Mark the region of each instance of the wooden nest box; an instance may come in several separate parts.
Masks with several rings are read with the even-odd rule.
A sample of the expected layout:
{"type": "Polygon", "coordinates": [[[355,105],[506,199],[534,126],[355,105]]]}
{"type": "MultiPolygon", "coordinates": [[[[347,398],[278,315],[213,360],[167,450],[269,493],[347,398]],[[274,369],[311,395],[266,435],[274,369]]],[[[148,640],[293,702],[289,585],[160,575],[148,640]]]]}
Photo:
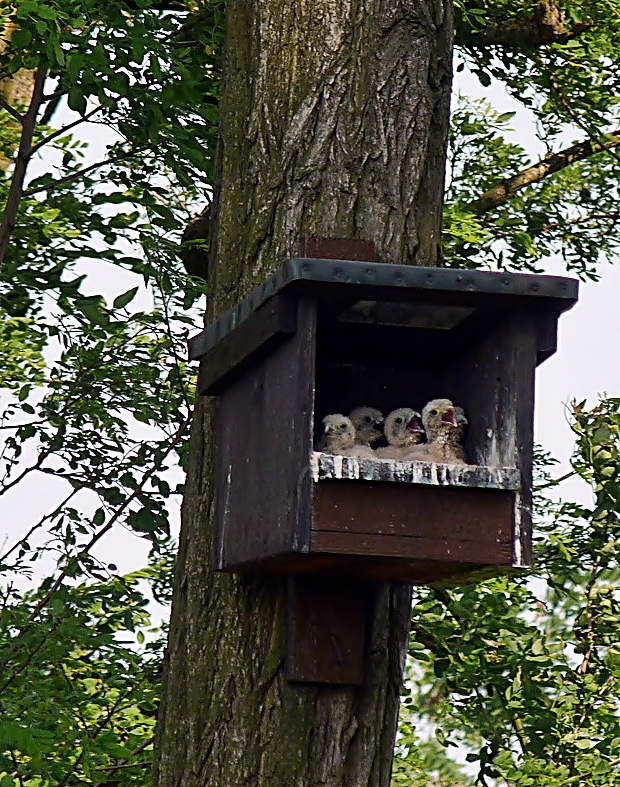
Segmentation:
{"type": "Polygon", "coordinates": [[[320,572],[417,584],[460,581],[530,565],[534,376],[536,366],[555,352],[558,316],[577,300],[577,281],[559,277],[391,265],[362,260],[374,259],[374,246],[364,241],[305,239],[305,256],[294,258],[190,342],[190,358],[200,360],[199,393],[217,396],[215,569],[224,571],[299,574],[320,572]],[[447,465],[346,458],[314,452],[325,415],[368,405],[387,412],[406,405],[420,411],[427,400],[445,396],[465,409],[469,423],[464,443],[470,465],[447,465]]]}
{"type": "Polygon", "coordinates": [[[289,575],[287,676],[293,681],[356,684],[363,683],[365,630],[373,581],[456,584],[530,565],[534,383],[535,366],[555,352],[558,316],[577,301],[577,281],[558,277],[376,264],[373,244],[361,241],[305,238],[300,257],[294,258],[190,342],[190,359],[200,360],[199,393],[217,396],[214,562],[215,570],[289,575]],[[349,458],[315,451],[325,414],[349,412],[362,404],[387,412],[404,406],[419,410],[433,398],[448,398],[465,409],[469,424],[464,444],[469,464],[441,464],[349,458]]]}

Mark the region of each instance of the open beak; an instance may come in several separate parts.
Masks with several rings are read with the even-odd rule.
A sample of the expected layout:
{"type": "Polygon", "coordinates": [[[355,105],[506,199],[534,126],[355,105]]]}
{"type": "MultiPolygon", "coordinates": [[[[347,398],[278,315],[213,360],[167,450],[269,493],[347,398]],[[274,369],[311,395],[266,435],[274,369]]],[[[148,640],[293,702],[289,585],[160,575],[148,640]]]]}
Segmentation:
{"type": "Polygon", "coordinates": [[[424,430],[419,418],[417,416],[413,416],[410,420],[407,425],[407,429],[418,432],[423,432],[424,430]]]}
{"type": "Polygon", "coordinates": [[[441,421],[450,425],[456,428],[458,425],[455,415],[454,409],[450,408],[443,413],[441,417],[441,421]]]}

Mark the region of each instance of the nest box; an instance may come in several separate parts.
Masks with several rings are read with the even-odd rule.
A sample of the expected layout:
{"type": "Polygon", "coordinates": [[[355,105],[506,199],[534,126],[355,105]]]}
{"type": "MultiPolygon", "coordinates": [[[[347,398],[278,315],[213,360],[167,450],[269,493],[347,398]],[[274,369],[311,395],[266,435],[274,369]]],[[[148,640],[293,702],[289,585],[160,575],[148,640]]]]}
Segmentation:
{"type": "Polygon", "coordinates": [[[560,277],[419,267],[374,263],[374,246],[364,241],[305,239],[301,257],[294,258],[190,342],[190,358],[200,360],[199,393],[217,396],[215,569],[227,571],[338,577],[414,583],[457,582],[530,565],[534,378],[536,366],[555,352],[558,316],[577,300],[577,281],[560,277]],[[443,465],[418,462],[392,462],[331,456],[314,451],[326,413],[346,413],[363,404],[386,412],[405,405],[420,410],[429,399],[447,397],[465,409],[469,422],[465,445],[470,465],[443,465]]]}

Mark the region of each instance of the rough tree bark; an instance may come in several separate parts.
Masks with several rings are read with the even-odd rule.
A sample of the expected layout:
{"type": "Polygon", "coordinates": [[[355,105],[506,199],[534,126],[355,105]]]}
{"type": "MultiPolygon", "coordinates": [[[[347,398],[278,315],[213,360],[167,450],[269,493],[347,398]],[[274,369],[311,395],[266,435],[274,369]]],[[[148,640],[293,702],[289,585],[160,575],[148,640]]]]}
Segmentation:
{"type": "MultiPolygon", "coordinates": [[[[299,238],[305,234],[374,240],[380,262],[441,265],[440,228],[451,80],[452,12],[450,0],[229,0],[216,193],[212,219],[209,320],[237,301],[297,250],[299,238]]],[[[368,668],[364,686],[358,689],[291,685],[284,678],[285,629],[285,584],[278,580],[216,575],[211,572],[213,432],[215,406],[209,400],[197,402],[192,434],[181,539],[157,740],[154,779],[155,787],[303,787],[325,786],[388,787],[410,611],[410,588],[384,585],[374,597],[368,647],[368,668]]]]}

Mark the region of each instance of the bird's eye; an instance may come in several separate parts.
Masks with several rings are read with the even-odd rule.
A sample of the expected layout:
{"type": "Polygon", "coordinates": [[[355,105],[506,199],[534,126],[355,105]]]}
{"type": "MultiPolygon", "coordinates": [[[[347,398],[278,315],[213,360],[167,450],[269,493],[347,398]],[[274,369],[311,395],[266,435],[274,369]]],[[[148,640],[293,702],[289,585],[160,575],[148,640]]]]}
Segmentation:
{"type": "Polygon", "coordinates": [[[364,416],[364,420],[366,423],[370,423],[371,419],[370,416],[366,416],[365,418],[364,416]]]}
{"type": "Polygon", "coordinates": [[[430,412],[431,415],[436,415],[438,414],[438,410],[436,409],[432,409],[430,412]]]}
{"type": "Polygon", "coordinates": [[[397,417],[395,420],[395,423],[400,424],[404,421],[403,420],[401,417],[397,417]]]}
{"type": "Polygon", "coordinates": [[[345,423],[341,423],[339,426],[340,430],[345,431],[347,427],[347,424],[345,423]]]}

